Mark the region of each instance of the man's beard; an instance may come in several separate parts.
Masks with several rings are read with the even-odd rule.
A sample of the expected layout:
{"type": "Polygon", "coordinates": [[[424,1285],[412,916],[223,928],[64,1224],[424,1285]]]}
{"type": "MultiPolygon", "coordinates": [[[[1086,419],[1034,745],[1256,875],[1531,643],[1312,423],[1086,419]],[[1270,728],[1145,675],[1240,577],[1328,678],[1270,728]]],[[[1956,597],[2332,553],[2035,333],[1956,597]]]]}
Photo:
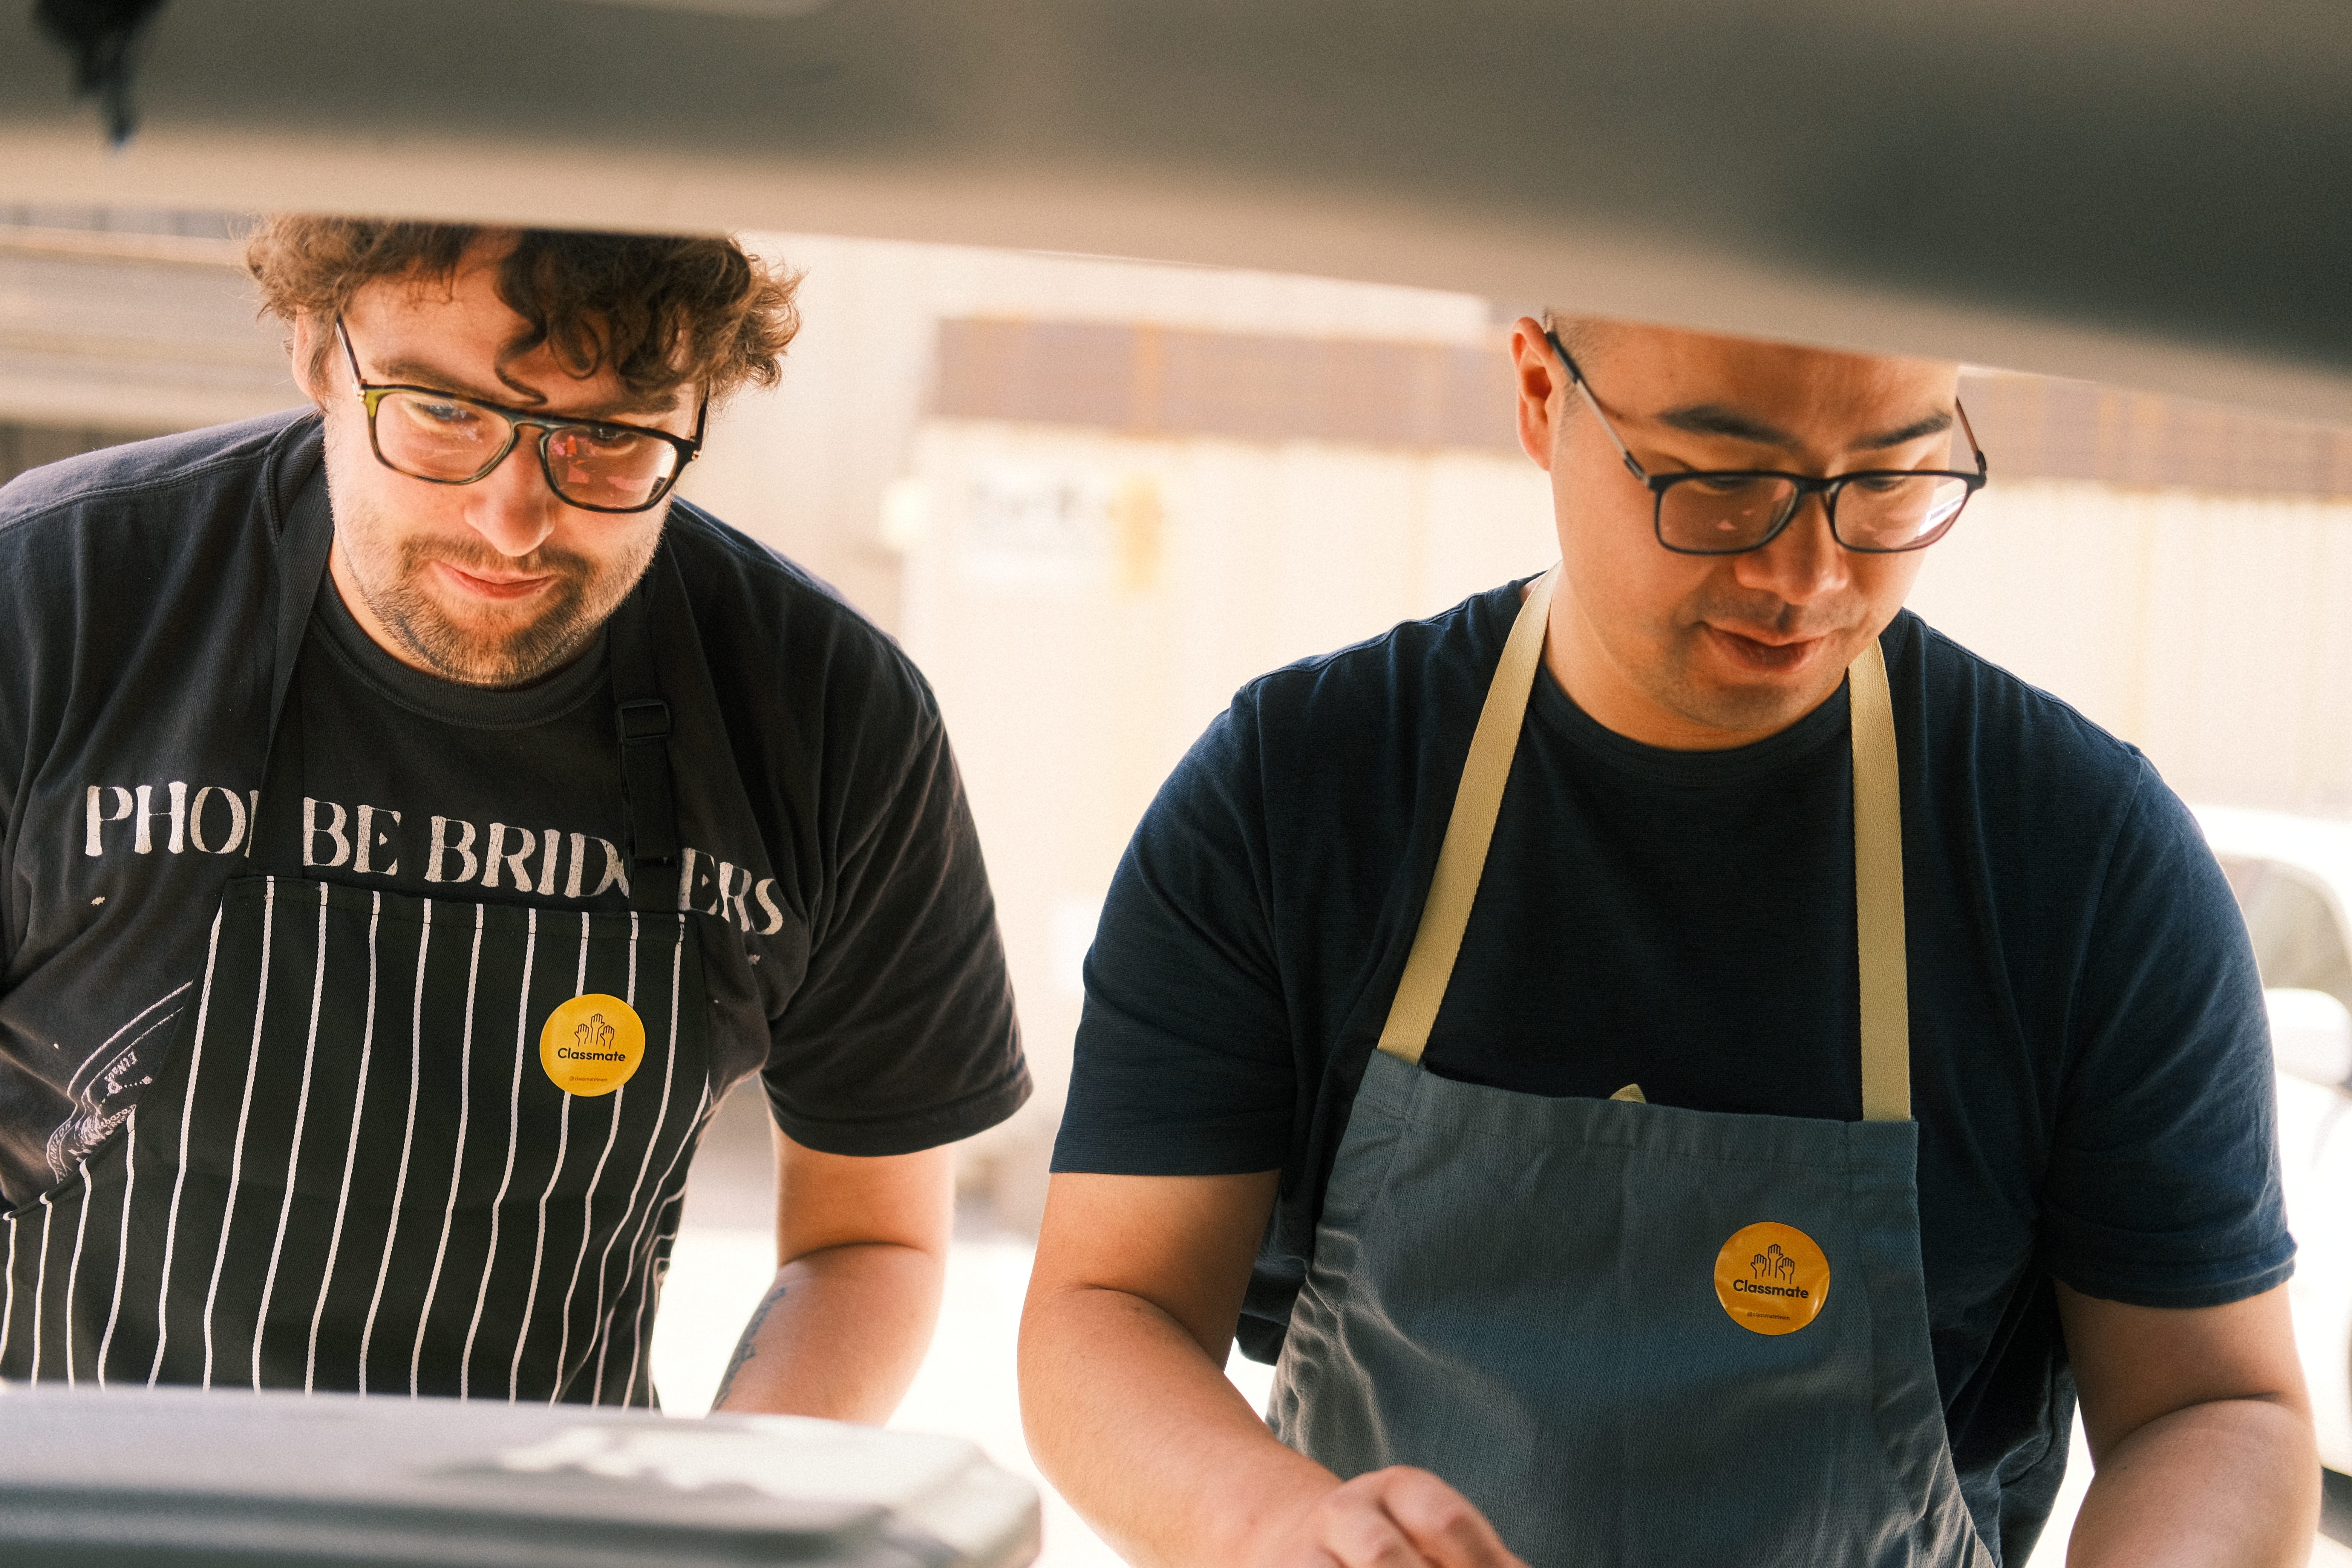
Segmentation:
{"type": "MultiPolygon", "coordinates": [[[[354,579],[374,616],[414,658],[449,681],[476,686],[503,688],[525,685],[556,670],[578,657],[643,574],[660,534],[649,530],[642,551],[605,565],[572,552],[544,546],[522,557],[507,557],[471,540],[404,540],[396,544],[353,547],[351,532],[342,536],[354,579]],[[551,575],[554,580],[540,595],[537,614],[527,621],[474,628],[453,623],[421,584],[426,571],[436,563],[488,575],[513,573],[551,575]]],[[[366,529],[371,533],[381,539],[389,530],[366,529]]]]}
{"type": "MultiPolygon", "coordinates": [[[[1694,721],[1735,733],[1776,729],[1793,722],[1825,700],[1843,677],[1843,667],[1815,668],[1804,679],[1783,681],[1765,677],[1728,682],[1700,679],[1686,658],[1666,660],[1648,680],[1654,700],[1694,721]]],[[[1715,595],[1691,607],[1690,638],[1705,636],[1698,628],[1704,624],[1769,633],[1782,637],[1835,637],[1851,627],[1854,617],[1842,605],[1804,614],[1769,598],[1715,595]]]]}

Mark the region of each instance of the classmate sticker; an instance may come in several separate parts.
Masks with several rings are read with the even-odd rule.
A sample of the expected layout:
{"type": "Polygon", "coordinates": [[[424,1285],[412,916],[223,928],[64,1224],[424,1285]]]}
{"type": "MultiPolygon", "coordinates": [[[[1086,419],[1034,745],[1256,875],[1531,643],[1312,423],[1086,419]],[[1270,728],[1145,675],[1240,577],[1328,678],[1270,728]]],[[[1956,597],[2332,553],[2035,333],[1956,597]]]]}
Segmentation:
{"type": "Polygon", "coordinates": [[[1826,1303],[1832,1275],[1825,1255],[1810,1236],[1791,1226],[1766,1221],[1738,1230],[1721,1248],[1715,1268],[1716,1290],[1722,1307],[1736,1323],[1758,1334],[1777,1335],[1797,1331],[1811,1323],[1826,1303]]]}
{"type": "Polygon", "coordinates": [[[555,1008],[541,1029],[540,1057],[548,1078],[564,1093],[583,1097],[601,1096],[618,1089],[632,1077],[645,1056],[646,1036],[642,1021],[625,1001],[609,994],[589,994],[573,997],[555,1008]]]}

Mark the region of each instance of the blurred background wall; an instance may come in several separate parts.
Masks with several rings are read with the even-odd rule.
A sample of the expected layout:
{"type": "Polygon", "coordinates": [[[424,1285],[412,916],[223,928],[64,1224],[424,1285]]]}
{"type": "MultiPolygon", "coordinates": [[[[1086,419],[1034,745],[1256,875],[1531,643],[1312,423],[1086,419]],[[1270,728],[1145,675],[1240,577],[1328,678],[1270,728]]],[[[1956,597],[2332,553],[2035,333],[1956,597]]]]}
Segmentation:
{"type": "MultiPolygon", "coordinates": [[[[936,686],[959,751],[996,884],[1040,1096],[1018,1121],[975,1142],[966,1163],[971,1193],[1013,1229],[1034,1224],[1079,1006],[1078,971],[1102,893],[1130,827],[1183,749],[1249,676],[1431,613],[1552,559],[1548,490],[1514,440],[1501,312],[1458,294],[1095,258],[769,234],[752,243],[804,273],[805,324],[779,389],[730,405],[686,487],[694,500],[815,570],[907,646],[936,686]]],[[[2145,748],[2190,800],[2352,815],[2352,435],[2112,389],[1973,371],[1962,388],[1995,479],[1928,564],[1913,604],[1931,622],[2145,748]]],[[[213,215],[0,207],[0,477],[83,449],[295,404],[275,324],[256,321],[231,219],[213,215]]]]}

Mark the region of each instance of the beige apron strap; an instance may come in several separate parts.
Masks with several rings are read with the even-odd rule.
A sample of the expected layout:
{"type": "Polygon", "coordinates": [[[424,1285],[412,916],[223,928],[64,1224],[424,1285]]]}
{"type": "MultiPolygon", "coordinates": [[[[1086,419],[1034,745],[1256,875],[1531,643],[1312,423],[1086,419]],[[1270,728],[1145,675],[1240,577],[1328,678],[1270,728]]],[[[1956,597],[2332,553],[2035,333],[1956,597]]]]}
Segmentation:
{"type": "MultiPolygon", "coordinates": [[[[1907,963],[1903,893],[1899,777],[1890,689],[1882,651],[1874,638],[1848,671],[1853,776],[1855,879],[1860,976],[1863,1110],[1865,1121],[1906,1121],[1910,1117],[1907,963]]],[[[1557,566],[1530,587],[1513,626],[1481,712],[1412,945],[1377,1048],[1407,1063],[1418,1065],[1442,1004],[1481,879],[1543,647],[1548,614],[1559,571],[1557,566]]],[[[1639,1088],[1630,1084],[1613,1098],[1639,1098],[1639,1088]]]]}
{"type": "Polygon", "coordinates": [[[1859,960],[1863,1114],[1865,1121],[1908,1121],[1911,1113],[1906,955],[1899,777],[1890,689],[1882,650],[1874,638],[1849,670],[1850,720],[1853,750],[1855,882],[1859,960]]]}
{"type": "Polygon", "coordinates": [[[1559,573],[1557,565],[1531,585],[1510,631],[1476,726],[1433,879],[1404,971],[1379,1041],[1380,1051],[1418,1065],[1442,1004],[1478,887],[1544,645],[1548,615],[1559,573]]]}

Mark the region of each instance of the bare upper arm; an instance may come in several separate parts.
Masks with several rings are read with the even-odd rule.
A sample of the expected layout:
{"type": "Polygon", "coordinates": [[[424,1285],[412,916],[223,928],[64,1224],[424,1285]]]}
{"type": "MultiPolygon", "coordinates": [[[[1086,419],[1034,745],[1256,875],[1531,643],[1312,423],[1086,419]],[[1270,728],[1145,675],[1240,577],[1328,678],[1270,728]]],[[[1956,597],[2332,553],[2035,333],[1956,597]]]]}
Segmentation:
{"type": "Polygon", "coordinates": [[[1059,1292],[1093,1289],[1118,1290],[1150,1302],[1178,1322],[1218,1366],[1225,1361],[1257,1248],[1276,1194],[1280,1173],[1272,1170],[1238,1175],[1144,1176],[1066,1173],[1053,1176],[1030,1289],[1032,1305],[1059,1292]]]}
{"type": "Polygon", "coordinates": [[[2285,1286],[2223,1306],[2189,1309],[2144,1308],[2087,1296],[2061,1283],[2056,1291],[2069,1354],[2078,1388],[2085,1430],[2095,1459],[2152,1420],[2194,1405],[2239,1399],[2280,1404],[2307,1416],[2308,1402],[2293,1334],[2285,1286]]]}
{"type": "Polygon", "coordinates": [[[826,1248],[856,1245],[898,1245],[944,1256],[953,1228],[953,1146],[944,1146],[901,1155],[862,1157],[826,1153],[800,1144],[778,1130],[774,1134],[778,1165],[776,1236],[780,1265],[826,1248]]]}

